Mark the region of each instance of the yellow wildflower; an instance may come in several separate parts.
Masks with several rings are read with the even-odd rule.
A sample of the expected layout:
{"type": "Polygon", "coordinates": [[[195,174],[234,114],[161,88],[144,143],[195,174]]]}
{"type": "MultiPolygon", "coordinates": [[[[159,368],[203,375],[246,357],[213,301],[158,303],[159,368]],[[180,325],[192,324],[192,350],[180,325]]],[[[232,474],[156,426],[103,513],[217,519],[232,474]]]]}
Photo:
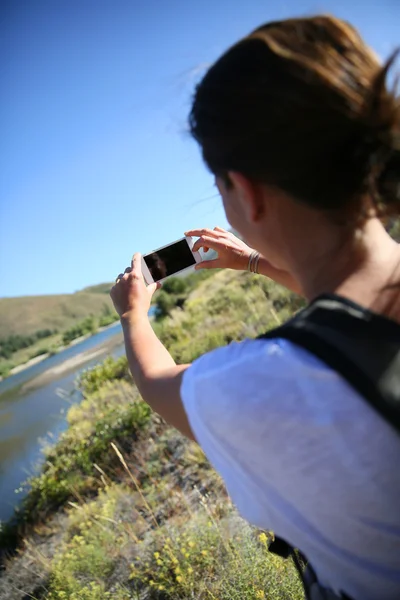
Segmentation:
{"type": "Polygon", "coordinates": [[[157,559],[157,565],[161,566],[163,563],[164,562],[160,559],[157,559]]]}
{"type": "Polygon", "coordinates": [[[176,580],[179,584],[182,580],[182,577],[183,576],[179,575],[177,577],[176,575],[176,580]]]}
{"type": "Polygon", "coordinates": [[[261,600],[265,598],[265,594],[263,590],[257,590],[255,595],[257,599],[260,599],[261,600]]]}
{"type": "Polygon", "coordinates": [[[191,567],[190,566],[187,570],[188,574],[192,574],[193,572],[193,568],[191,567]]]}
{"type": "Polygon", "coordinates": [[[191,555],[187,552],[184,554],[185,558],[189,558],[190,556],[191,555]]]}
{"type": "Polygon", "coordinates": [[[150,586],[154,586],[155,583],[154,580],[150,580],[149,583],[150,586]]]}
{"type": "Polygon", "coordinates": [[[162,591],[163,589],[164,591],[164,586],[163,585],[159,585],[158,588],[158,590],[162,591]]]}
{"type": "Polygon", "coordinates": [[[267,537],[265,533],[263,532],[259,534],[259,539],[261,543],[266,544],[267,542],[267,537]]]}
{"type": "Polygon", "coordinates": [[[205,556],[208,554],[208,551],[206,550],[202,550],[201,553],[204,557],[205,556]]]}
{"type": "Polygon", "coordinates": [[[158,552],[154,552],[154,558],[158,559],[160,557],[160,553],[158,552]]]}
{"type": "Polygon", "coordinates": [[[181,571],[180,567],[178,566],[175,570],[175,574],[179,574],[181,571]]]}
{"type": "Polygon", "coordinates": [[[194,543],[193,541],[189,541],[188,544],[189,547],[192,548],[196,545],[194,543]]]}

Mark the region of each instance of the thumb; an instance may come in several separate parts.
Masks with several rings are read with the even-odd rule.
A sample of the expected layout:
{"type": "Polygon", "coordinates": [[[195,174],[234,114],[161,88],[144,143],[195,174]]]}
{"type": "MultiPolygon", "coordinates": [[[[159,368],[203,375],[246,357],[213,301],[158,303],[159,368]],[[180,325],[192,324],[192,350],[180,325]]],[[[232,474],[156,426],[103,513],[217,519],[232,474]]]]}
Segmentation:
{"type": "Polygon", "coordinates": [[[214,260],[203,261],[195,265],[195,270],[220,268],[219,267],[221,266],[220,263],[219,259],[212,259],[214,260]]]}
{"type": "Polygon", "coordinates": [[[152,297],[157,290],[161,288],[161,284],[160,282],[156,282],[149,285],[148,284],[147,290],[149,294],[150,298],[152,297]]]}

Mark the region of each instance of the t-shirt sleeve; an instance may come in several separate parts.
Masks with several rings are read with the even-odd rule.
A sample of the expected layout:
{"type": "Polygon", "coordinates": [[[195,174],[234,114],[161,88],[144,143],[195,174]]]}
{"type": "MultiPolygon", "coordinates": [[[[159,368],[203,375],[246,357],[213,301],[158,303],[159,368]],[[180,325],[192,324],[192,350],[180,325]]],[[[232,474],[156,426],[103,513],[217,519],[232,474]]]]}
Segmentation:
{"type": "Polygon", "coordinates": [[[272,441],[269,434],[270,423],[265,417],[265,403],[270,404],[269,409],[271,418],[281,421],[281,416],[274,414],[273,403],[279,404],[279,397],[275,392],[284,384],[285,376],[275,369],[275,375],[269,386],[264,386],[268,378],[267,370],[274,369],[274,364],[281,353],[278,343],[261,340],[248,340],[240,343],[234,343],[206,354],[193,363],[184,374],[181,390],[182,401],[194,435],[210,462],[223,478],[229,493],[242,514],[245,508],[254,498],[255,473],[251,473],[251,464],[256,470],[261,448],[272,441]],[[265,362],[265,368],[260,368],[260,362],[265,362]],[[269,402],[269,398],[274,398],[273,402],[269,402]]]}
{"type": "Polygon", "coordinates": [[[182,401],[195,437],[212,462],[217,462],[221,451],[225,448],[231,453],[240,448],[244,450],[249,444],[249,435],[254,428],[260,433],[259,412],[265,413],[265,403],[269,404],[268,410],[273,418],[275,401],[279,404],[279,398],[282,394],[282,387],[287,387],[287,373],[281,373],[282,353],[278,343],[274,341],[256,340],[248,340],[219,348],[200,357],[188,368],[184,375],[181,390],[182,401]]]}

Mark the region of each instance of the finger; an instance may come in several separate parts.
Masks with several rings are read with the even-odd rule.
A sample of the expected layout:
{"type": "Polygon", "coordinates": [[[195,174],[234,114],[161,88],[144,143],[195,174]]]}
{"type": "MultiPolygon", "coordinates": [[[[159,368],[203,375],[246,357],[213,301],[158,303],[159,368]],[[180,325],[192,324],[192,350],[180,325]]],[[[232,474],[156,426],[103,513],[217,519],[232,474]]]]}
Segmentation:
{"type": "Polygon", "coordinates": [[[126,274],[131,272],[132,271],[132,267],[128,267],[126,268],[124,273],[126,274]]]}
{"type": "Polygon", "coordinates": [[[119,280],[123,278],[123,274],[121,272],[117,277],[115,281],[116,281],[117,284],[119,280]]]}
{"type": "Polygon", "coordinates": [[[206,269],[211,269],[218,268],[221,266],[220,261],[219,259],[212,259],[214,260],[203,261],[195,265],[195,270],[206,269]]]}
{"type": "Polygon", "coordinates": [[[131,263],[131,264],[132,271],[139,272],[137,273],[142,274],[141,263],[141,254],[139,253],[135,253],[132,258],[131,263]]]}
{"type": "Polygon", "coordinates": [[[219,231],[217,232],[228,234],[229,232],[222,228],[218,226],[216,226],[215,228],[214,226],[214,231],[219,231]]]}
{"type": "Polygon", "coordinates": [[[216,238],[211,238],[207,236],[202,236],[197,240],[193,246],[192,251],[197,251],[203,247],[207,247],[212,249],[216,251],[221,250],[226,250],[227,248],[225,240],[220,240],[216,238]]]}
{"type": "Polygon", "coordinates": [[[216,232],[214,230],[206,228],[201,228],[203,229],[195,229],[185,232],[185,235],[195,237],[206,236],[210,236],[214,237],[216,236],[216,232]]]}
{"type": "Polygon", "coordinates": [[[161,287],[159,284],[159,282],[154,283],[150,284],[147,288],[149,294],[151,298],[155,292],[161,287]]]}

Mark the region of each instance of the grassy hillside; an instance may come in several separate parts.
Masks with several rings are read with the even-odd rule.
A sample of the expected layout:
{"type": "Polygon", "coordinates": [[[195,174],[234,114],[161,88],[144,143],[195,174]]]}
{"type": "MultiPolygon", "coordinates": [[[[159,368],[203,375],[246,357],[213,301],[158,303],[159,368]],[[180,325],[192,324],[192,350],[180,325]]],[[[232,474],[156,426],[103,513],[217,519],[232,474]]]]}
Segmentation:
{"type": "Polygon", "coordinates": [[[95,316],[102,314],[106,306],[112,308],[112,303],[108,294],[81,291],[74,294],[19,297],[15,298],[0,298],[0,338],[4,338],[12,334],[29,335],[39,330],[49,329],[61,331],[70,327],[91,314],[95,316]]]}
{"type": "MultiPolygon", "coordinates": [[[[38,600],[190,600],[263,600],[300,600],[304,596],[294,565],[269,553],[268,546],[274,534],[254,529],[241,519],[227,497],[221,481],[197,446],[166,425],[141,399],[130,377],[125,357],[116,361],[109,359],[83,375],[79,384],[85,400],[69,409],[69,427],[55,446],[48,448],[42,472],[30,481],[31,489],[19,513],[19,530],[26,537],[19,553],[8,561],[0,580],[0,598],[19,600],[29,597],[38,600]]],[[[255,336],[280,322],[301,305],[300,299],[261,276],[230,271],[219,271],[190,291],[182,306],[172,309],[170,315],[154,323],[157,332],[177,361],[190,361],[206,351],[234,340],[255,336]]]]}
{"type": "Polygon", "coordinates": [[[81,292],[89,293],[108,294],[109,294],[110,291],[114,284],[112,283],[103,283],[101,284],[85,287],[81,292]]]}

